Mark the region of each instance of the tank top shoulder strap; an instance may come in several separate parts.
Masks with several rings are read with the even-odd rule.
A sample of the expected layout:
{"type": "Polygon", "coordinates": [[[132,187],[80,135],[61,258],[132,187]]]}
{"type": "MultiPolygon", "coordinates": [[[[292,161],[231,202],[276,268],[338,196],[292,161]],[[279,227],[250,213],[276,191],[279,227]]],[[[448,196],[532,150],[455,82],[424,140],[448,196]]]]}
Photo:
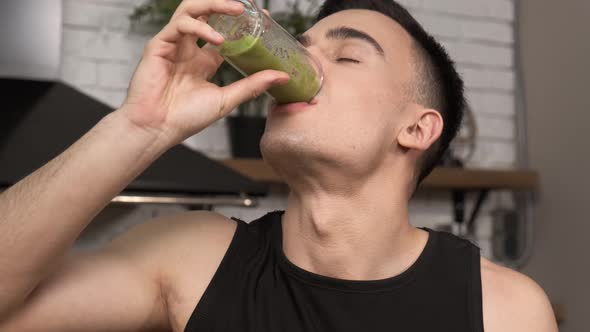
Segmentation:
{"type": "Polygon", "coordinates": [[[471,249],[470,279],[470,286],[469,307],[471,310],[470,314],[473,331],[478,332],[484,332],[483,317],[482,292],[481,267],[481,261],[480,248],[474,245],[471,249]]]}
{"type": "Polygon", "coordinates": [[[249,223],[236,218],[231,218],[238,223],[235,232],[228,248],[221,262],[197,304],[185,328],[184,332],[193,332],[210,331],[222,324],[228,318],[223,316],[225,311],[220,309],[232,305],[238,305],[233,299],[237,293],[246,288],[244,276],[250,274],[256,274],[264,268],[269,255],[272,255],[271,225],[280,216],[277,212],[271,212],[249,223]]]}
{"type": "Polygon", "coordinates": [[[445,274],[463,281],[467,288],[467,296],[468,314],[470,322],[471,331],[478,332],[483,332],[482,286],[481,281],[481,263],[480,248],[472,242],[468,240],[446,232],[439,232],[430,230],[431,234],[435,234],[438,238],[436,252],[437,250],[436,258],[433,262],[438,266],[439,271],[445,271],[445,274]]]}

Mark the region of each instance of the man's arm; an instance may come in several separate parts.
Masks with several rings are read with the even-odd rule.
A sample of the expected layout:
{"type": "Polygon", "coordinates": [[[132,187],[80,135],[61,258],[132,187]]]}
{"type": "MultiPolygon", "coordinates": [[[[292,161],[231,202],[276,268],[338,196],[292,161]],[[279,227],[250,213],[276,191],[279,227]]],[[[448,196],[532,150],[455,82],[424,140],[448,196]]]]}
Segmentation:
{"type": "MultiPolygon", "coordinates": [[[[15,309],[0,322],[0,332],[18,332],[22,331],[37,332],[86,331],[145,331],[168,331],[166,306],[161,295],[159,286],[160,282],[158,271],[148,257],[140,256],[149,254],[146,250],[145,242],[154,239],[145,238],[143,242],[136,234],[131,238],[127,237],[129,244],[137,247],[133,250],[112,246],[93,252],[70,254],[41,282],[19,307],[15,309]]],[[[152,223],[145,223],[138,227],[144,228],[152,223]]]]}
{"type": "Polygon", "coordinates": [[[498,265],[482,258],[481,266],[482,270],[482,291],[484,327],[486,332],[557,332],[558,328],[552,308],[547,296],[541,287],[531,279],[520,273],[498,265]]]}
{"type": "Polygon", "coordinates": [[[116,112],[107,116],[82,138],[65,152],[36,172],[3,193],[0,198],[0,317],[4,317],[9,311],[22,305],[41,280],[45,279],[82,231],[99,211],[136,176],[167,149],[153,134],[132,125],[122,117],[120,113],[116,112]]]}
{"type": "Polygon", "coordinates": [[[0,332],[46,332],[91,331],[96,332],[137,331],[141,332],[158,331],[182,331],[196,303],[183,303],[179,308],[173,295],[177,287],[181,287],[182,294],[197,302],[216,270],[228,247],[235,231],[236,223],[222,216],[207,212],[188,212],[183,214],[155,219],[135,227],[99,251],[73,254],[66,258],[33,292],[27,299],[24,305],[0,323],[0,332]],[[179,282],[179,276],[188,276],[191,281],[190,288],[179,282]]]}
{"type": "MultiPolygon", "coordinates": [[[[209,46],[198,48],[195,41],[201,39],[213,44],[220,44],[224,39],[205,23],[207,15],[214,13],[238,16],[245,9],[239,2],[220,0],[185,0],[179,6],[170,22],[147,44],[141,61],[130,84],[127,97],[122,107],[102,120],[89,132],[60,156],[0,195],[0,321],[10,319],[11,313],[21,311],[30,297],[43,291],[38,288],[64,260],[64,255],[80,233],[106,204],[151,163],[169,148],[197,133],[227,114],[239,104],[261,93],[274,85],[288,83],[288,74],[269,70],[260,72],[225,87],[219,87],[207,81],[212,77],[223,61],[222,57],[209,46]]],[[[97,262],[94,273],[105,273],[116,259],[110,259],[107,266],[99,264],[103,260],[102,256],[91,261],[97,262]]],[[[52,283],[64,285],[63,291],[75,292],[76,282],[63,282],[52,283]]],[[[66,269],[75,270],[85,261],[78,261],[66,263],[66,269]]],[[[107,290],[113,298],[118,295],[116,290],[107,290]]],[[[132,278],[131,274],[122,273],[121,277],[132,278]]],[[[133,297],[121,301],[136,301],[133,297]]],[[[70,314],[76,315],[76,305],[70,314]]],[[[98,307],[109,304],[97,302],[98,307]]]]}

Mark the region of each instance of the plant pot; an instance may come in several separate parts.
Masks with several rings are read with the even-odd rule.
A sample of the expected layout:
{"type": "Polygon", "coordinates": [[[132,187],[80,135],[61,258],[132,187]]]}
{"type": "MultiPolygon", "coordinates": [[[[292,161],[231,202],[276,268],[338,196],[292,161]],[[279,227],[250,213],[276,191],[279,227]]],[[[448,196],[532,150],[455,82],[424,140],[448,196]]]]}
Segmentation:
{"type": "Polygon", "coordinates": [[[260,141],[265,130],[266,118],[262,117],[252,117],[239,116],[235,117],[228,117],[227,119],[230,137],[231,148],[233,157],[238,158],[262,158],[260,150],[260,141]]]}

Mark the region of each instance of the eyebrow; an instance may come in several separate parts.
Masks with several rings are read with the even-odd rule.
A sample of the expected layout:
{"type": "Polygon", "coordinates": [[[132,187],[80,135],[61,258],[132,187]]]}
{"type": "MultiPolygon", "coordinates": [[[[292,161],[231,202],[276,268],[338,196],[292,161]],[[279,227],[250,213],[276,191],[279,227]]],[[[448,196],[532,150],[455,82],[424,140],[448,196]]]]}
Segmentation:
{"type": "MultiPolygon", "coordinates": [[[[368,43],[375,48],[376,51],[382,56],[384,56],[384,51],[380,44],[372,37],[367,33],[350,27],[342,26],[329,30],[326,34],[325,38],[335,40],[357,39],[368,43]]],[[[310,46],[311,42],[309,36],[303,34],[296,37],[296,38],[302,45],[306,47],[310,46]]]]}

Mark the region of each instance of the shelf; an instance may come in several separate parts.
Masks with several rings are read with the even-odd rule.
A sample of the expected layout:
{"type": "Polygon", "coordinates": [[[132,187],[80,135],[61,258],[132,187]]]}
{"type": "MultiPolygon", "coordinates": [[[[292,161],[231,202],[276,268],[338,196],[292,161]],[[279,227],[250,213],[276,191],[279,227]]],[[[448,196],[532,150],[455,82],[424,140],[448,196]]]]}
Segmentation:
{"type": "MultiPolygon", "coordinates": [[[[537,172],[529,170],[501,170],[449,168],[441,167],[436,169],[421,183],[421,188],[434,189],[497,190],[530,191],[535,191],[538,187],[539,178],[537,172]]],[[[254,180],[269,183],[284,183],[281,179],[263,160],[255,159],[228,159],[220,162],[240,173],[254,180]]]]}

